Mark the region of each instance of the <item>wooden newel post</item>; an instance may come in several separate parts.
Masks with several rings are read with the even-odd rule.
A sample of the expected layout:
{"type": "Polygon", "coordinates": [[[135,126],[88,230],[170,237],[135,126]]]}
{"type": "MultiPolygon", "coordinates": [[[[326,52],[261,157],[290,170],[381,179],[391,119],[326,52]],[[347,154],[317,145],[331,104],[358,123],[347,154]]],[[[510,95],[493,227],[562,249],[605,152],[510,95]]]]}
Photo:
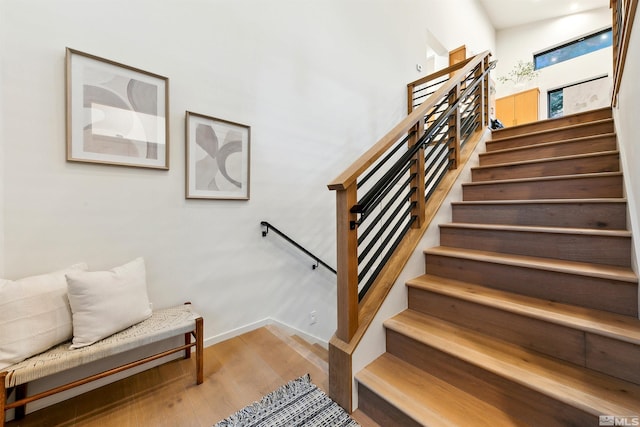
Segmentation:
{"type": "MultiPolygon", "coordinates": [[[[453,149],[450,156],[451,164],[450,169],[457,169],[460,156],[460,144],[461,140],[460,135],[460,109],[458,106],[449,117],[448,128],[448,140],[453,149]]],[[[458,83],[455,88],[452,89],[449,95],[449,105],[454,105],[460,97],[460,83],[458,83]]]]}
{"type": "MultiPolygon", "coordinates": [[[[412,163],[410,171],[413,176],[411,187],[417,189],[411,197],[411,201],[415,203],[411,215],[416,217],[416,221],[412,224],[412,228],[420,228],[425,220],[425,169],[425,156],[424,147],[421,147],[417,152],[412,163]]],[[[421,118],[414,126],[408,143],[409,147],[413,147],[424,133],[424,119],[421,118]]]]}
{"type": "Polygon", "coordinates": [[[0,424],[0,426],[4,426],[4,422],[6,414],[5,413],[5,406],[7,397],[6,392],[6,379],[7,373],[6,371],[4,372],[0,372],[0,382],[2,383],[2,387],[0,389],[0,415],[2,418],[0,424]]]}
{"type": "Polygon", "coordinates": [[[413,110],[413,94],[415,89],[415,85],[411,83],[410,82],[407,86],[407,111],[409,115],[413,110]]]}
{"type": "MultiPolygon", "coordinates": [[[[481,86],[481,94],[482,110],[481,121],[479,129],[483,129],[490,124],[490,77],[488,71],[482,79],[481,86]]],[[[480,72],[485,73],[489,68],[489,56],[486,56],[483,61],[480,72]]]]}
{"type": "Polygon", "coordinates": [[[345,189],[336,191],[337,229],[337,327],[336,336],[343,341],[348,343],[355,334],[358,327],[358,287],[357,244],[356,215],[349,210],[357,203],[356,183],[355,182],[345,189]]]}

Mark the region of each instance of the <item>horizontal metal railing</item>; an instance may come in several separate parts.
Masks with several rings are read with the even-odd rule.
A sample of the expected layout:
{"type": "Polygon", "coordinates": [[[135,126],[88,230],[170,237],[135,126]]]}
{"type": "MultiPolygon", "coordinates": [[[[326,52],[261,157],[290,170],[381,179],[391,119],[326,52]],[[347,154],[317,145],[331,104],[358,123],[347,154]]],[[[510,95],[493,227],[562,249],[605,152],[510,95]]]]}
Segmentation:
{"type": "Polygon", "coordinates": [[[358,228],[358,301],[362,300],[406,234],[417,219],[415,209],[418,203],[412,199],[421,186],[413,185],[418,173],[412,170],[416,165],[416,157],[420,151],[424,157],[424,198],[427,202],[448,170],[455,165],[454,156],[458,128],[461,148],[480,125],[479,113],[481,109],[479,91],[482,82],[492,66],[483,72],[479,72],[482,63],[470,71],[464,81],[464,90],[455,98],[451,92],[444,94],[439,102],[437,112],[425,116],[426,129],[413,146],[406,145],[410,138],[416,134],[412,130],[389,151],[395,156],[387,155],[378,163],[372,169],[362,180],[358,180],[358,190],[362,189],[364,182],[370,181],[372,174],[385,170],[351,209],[351,213],[358,213],[358,219],[350,223],[350,229],[358,228]],[[459,125],[452,125],[451,117],[459,115],[459,125]],[[372,234],[372,230],[376,230],[372,238],[366,238],[372,234]]]}
{"type": "Polygon", "coordinates": [[[408,85],[408,98],[409,116],[385,136],[333,182],[328,187],[336,191],[338,238],[338,336],[348,343],[358,326],[358,304],[376,283],[409,230],[420,227],[424,220],[426,204],[448,171],[457,168],[460,150],[468,139],[488,122],[488,74],[492,66],[488,59],[490,53],[486,52],[447,69],[408,85]]]}

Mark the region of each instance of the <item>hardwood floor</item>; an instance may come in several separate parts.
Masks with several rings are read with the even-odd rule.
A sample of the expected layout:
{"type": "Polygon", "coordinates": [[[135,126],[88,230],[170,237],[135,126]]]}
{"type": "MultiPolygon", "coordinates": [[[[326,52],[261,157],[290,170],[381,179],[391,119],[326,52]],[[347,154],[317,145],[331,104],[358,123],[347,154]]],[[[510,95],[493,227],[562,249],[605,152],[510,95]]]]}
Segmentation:
{"type": "MultiPolygon", "coordinates": [[[[24,419],[7,423],[7,427],[58,426],[119,426],[210,426],[291,380],[309,373],[314,384],[324,391],[328,392],[328,377],[327,358],[316,346],[306,345],[301,341],[288,336],[276,327],[267,326],[204,349],[205,359],[204,384],[195,385],[195,360],[176,360],[27,415],[24,419]]],[[[378,425],[357,410],[353,416],[363,427],[378,425]]]]}

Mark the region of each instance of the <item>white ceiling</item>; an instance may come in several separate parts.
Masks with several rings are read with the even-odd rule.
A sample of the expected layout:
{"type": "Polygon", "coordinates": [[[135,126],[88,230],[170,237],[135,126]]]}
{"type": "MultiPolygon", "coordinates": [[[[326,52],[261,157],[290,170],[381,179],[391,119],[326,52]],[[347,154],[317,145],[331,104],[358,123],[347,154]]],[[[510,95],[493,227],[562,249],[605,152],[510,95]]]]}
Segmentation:
{"type": "Polygon", "coordinates": [[[610,0],[479,0],[480,4],[483,6],[494,26],[498,30],[556,17],[568,15],[578,12],[605,7],[609,7],[610,0]]]}

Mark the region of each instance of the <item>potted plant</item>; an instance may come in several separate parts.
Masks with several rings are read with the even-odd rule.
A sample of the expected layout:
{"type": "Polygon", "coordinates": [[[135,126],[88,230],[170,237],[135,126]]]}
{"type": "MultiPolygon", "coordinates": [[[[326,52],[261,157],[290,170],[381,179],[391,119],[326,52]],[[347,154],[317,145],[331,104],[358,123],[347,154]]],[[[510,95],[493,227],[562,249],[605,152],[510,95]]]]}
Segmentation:
{"type": "Polygon", "coordinates": [[[535,70],[534,65],[532,61],[526,62],[522,60],[518,60],[511,71],[505,76],[501,76],[496,79],[503,84],[511,83],[515,86],[523,86],[527,82],[533,80],[538,77],[539,71],[535,70]]]}

